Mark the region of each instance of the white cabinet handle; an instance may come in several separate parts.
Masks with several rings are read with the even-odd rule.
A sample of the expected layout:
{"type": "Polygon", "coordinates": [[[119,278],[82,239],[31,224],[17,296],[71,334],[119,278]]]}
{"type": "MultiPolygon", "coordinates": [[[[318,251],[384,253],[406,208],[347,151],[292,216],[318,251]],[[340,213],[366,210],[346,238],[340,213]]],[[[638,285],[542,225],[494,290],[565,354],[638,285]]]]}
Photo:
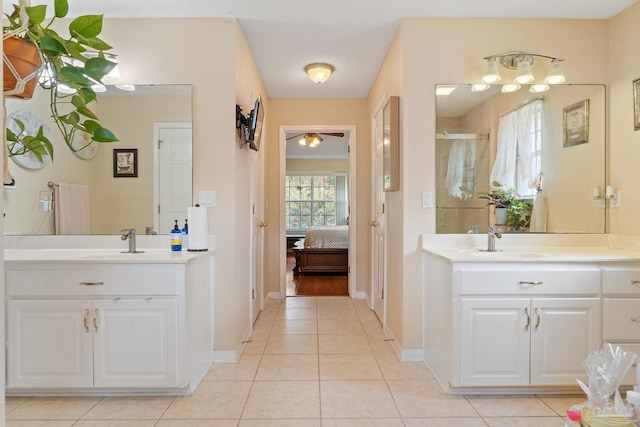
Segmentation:
{"type": "Polygon", "coordinates": [[[541,321],[540,311],[539,313],[539,308],[536,307],[535,309],[535,313],[537,317],[535,328],[535,332],[536,330],[537,332],[540,325],[541,321]]]}
{"type": "Polygon", "coordinates": [[[525,306],[524,311],[524,312],[527,317],[527,322],[525,326],[525,331],[529,331],[529,327],[530,327],[531,320],[530,316],[528,312],[528,310],[525,306]]]}
{"type": "Polygon", "coordinates": [[[80,285],[83,286],[91,286],[104,285],[104,282],[80,282],[80,285]]]}
{"type": "Polygon", "coordinates": [[[97,308],[94,310],[93,323],[96,334],[98,332],[98,328],[97,319],[99,311],[97,308]]]}
{"type": "Polygon", "coordinates": [[[83,321],[86,333],[89,333],[88,317],[89,317],[90,310],[87,308],[85,311],[85,313],[83,321]]]}
{"type": "Polygon", "coordinates": [[[519,281],[519,284],[522,285],[542,285],[543,283],[543,281],[519,281]]]}

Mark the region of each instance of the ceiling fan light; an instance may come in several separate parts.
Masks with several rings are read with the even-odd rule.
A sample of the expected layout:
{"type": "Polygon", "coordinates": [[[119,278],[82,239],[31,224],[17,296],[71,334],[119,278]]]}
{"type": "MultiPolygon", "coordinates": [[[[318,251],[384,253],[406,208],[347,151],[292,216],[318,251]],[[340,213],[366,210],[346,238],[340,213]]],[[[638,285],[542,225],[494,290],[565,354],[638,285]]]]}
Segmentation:
{"type": "Polygon", "coordinates": [[[548,72],[546,77],[544,81],[547,84],[559,84],[565,82],[565,78],[564,74],[561,69],[560,65],[560,61],[557,59],[553,59],[549,64],[548,68],[548,72]]]}
{"type": "Polygon", "coordinates": [[[313,63],[305,66],[305,71],[311,80],[316,83],[323,83],[329,79],[334,70],[333,66],[327,63],[313,63]]]}
{"type": "Polygon", "coordinates": [[[487,60],[485,68],[485,72],[481,80],[484,83],[488,84],[492,84],[497,82],[501,80],[501,77],[499,72],[497,63],[496,58],[491,58],[487,60]]]}
{"type": "Polygon", "coordinates": [[[517,73],[515,79],[516,82],[520,84],[526,84],[531,82],[535,79],[532,73],[531,67],[529,62],[525,60],[521,60],[517,66],[517,73]]]}
{"type": "Polygon", "coordinates": [[[305,146],[306,146],[307,140],[307,138],[305,134],[304,136],[302,136],[298,142],[300,145],[305,146]]]}

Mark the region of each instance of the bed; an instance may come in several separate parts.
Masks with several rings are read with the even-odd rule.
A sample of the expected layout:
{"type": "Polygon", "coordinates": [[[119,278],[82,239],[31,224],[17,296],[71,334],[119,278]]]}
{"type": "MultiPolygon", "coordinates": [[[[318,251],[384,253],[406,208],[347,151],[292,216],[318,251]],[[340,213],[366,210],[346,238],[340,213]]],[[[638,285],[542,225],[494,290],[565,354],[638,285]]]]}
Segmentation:
{"type": "Polygon", "coordinates": [[[293,249],[296,262],[294,269],[294,275],[303,275],[306,273],[329,273],[344,274],[348,273],[348,257],[349,235],[348,226],[336,226],[334,227],[314,227],[308,230],[303,241],[298,242],[293,249]]]}

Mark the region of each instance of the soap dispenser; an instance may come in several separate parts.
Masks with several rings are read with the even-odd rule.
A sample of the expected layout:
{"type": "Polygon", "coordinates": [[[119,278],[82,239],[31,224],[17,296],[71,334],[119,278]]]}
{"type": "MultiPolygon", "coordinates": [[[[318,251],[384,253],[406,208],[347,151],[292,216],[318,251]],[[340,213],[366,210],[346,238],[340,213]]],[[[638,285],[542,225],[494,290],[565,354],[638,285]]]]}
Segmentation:
{"type": "Polygon", "coordinates": [[[175,220],[175,224],[173,230],[171,230],[171,250],[174,251],[181,251],[182,247],[182,232],[179,227],[178,224],[178,220],[175,220]]]}
{"type": "Polygon", "coordinates": [[[182,250],[188,250],[188,219],[185,219],[185,224],[181,231],[182,237],[182,250]]]}

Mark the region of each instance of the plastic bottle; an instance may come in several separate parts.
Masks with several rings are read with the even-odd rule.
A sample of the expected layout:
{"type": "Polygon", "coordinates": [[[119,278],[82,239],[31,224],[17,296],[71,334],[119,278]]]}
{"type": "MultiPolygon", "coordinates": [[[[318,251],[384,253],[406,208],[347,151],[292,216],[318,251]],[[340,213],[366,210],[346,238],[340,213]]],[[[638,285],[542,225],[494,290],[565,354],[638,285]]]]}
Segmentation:
{"type": "Polygon", "coordinates": [[[175,224],[173,230],[171,230],[171,250],[174,251],[181,251],[182,247],[182,232],[179,227],[177,222],[179,221],[175,219],[175,224]]]}
{"type": "Polygon", "coordinates": [[[185,224],[181,231],[182,233],[182,250],[188,250],[188,221],[189,220],[185,219],[185,224]]]}

